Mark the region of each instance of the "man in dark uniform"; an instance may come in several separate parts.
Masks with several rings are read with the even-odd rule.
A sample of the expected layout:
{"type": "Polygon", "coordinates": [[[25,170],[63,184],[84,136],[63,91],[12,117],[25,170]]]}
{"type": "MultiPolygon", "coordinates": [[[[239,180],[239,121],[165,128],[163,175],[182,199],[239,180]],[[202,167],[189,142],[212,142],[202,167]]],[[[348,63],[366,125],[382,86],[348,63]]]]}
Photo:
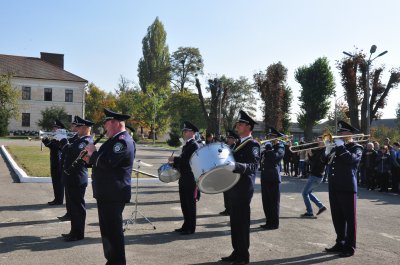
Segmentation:
{"type": "MultiPolygon", "coordinates": [[[[60,145],[60,141],[56,140],[54,136],[53,140],[46,137],[41,140],[45,146],[49,148],[50,152],[50,166],[52,183],[54,195],[54,200],[47,203],[50,205],[62,205],[64,198],[64,186],[61,180],[61,175],[62,171],[61,170],[62,166],[60,164],[61,154],[60,145]]],[[[64,124],[58,119],[56,119],[53,125],[53,132],[57,133],[57,130],[65,130],[64,124]]]]}
{"type": "MultiPolygon", "coordinates": [[[[260,225],[261,228],[267,230],[279,229],[280,192],[281,174],[281,169],[280,165],[285,152],[283,142],[276,140],[265,142],[265,149],[261,155],[261,190],[263,207],[266,218],[266,224],[260,225]]],[[[267,136],[270,139],[285,136],[281,133],[271,126],[267,135],[267,136]]]]}
{"type": "Polygon", "coordinates": [[[60,149],[61,153],[60,162],[60,169],[61,181],[65,192],[66,212],[64,215],[56,217],[61,221],[70,221],[71,219],[71,204],[70,199],[67,192],[66,191],[65,183],[66,179],[64,179],[63,170],[64,172],[64,163],[67,153],[69,145],[80,138],[77,133],[77,126],[76,128],[74,124],[77,122],[77,116],[74,116],[74,119],[71,125],[71,131],[76,134],[72,137],[67,139],[67,138],[60,140],[60,149]]]}
{"type": "MultiPolygon", "coordinates": [[[[231,130],[228,130],[226,138],[226,144],[233,150],[236,145],[237,141],[241,138],[233,131],[231,130]]],[[[230,214],[229,202],[228,197],[228,192],[224,192],[223,195],[224,200],[224,204],[225,210],[219,213],[221,215],[225,216],[229,216],[230,214]]]]}
{"type": "Polygon", "coordinates": [[[126,264],[124,236],[123,231],[123,221],[122,214],[126,203],[130,202],[131,196],[131,177],[136,150],[135,142],[125,128],[125,121],[131,117],[129,115],[117,113],[104,108],[105,119],[104,126],[108,140],[102,144],[98,152],[93,144],[89,144],[85,149],[89,152],[83,159],[93,166],[92,177],[93,195],[97,202],[100,229],[101,233],[104,254],[108,264],[126,264]]]}
{"type": "Polygon", "coordinates": [[[62,234],[66,242],[73,241],[82,240],[84,237],[86,214],[85,202],[84,197],[88,181],[88,171],[86,165],[83,163],[74,163],[74,162],[87,145],[93,141],[90,134],[91,130],[91,127],[94,123],[88,120],[83,119],[76,115],[73,125],[75,128],[79,137],[80,138],[67,146],[66,155],[64,162],[63,173],[63,178],[65,181],[66,192],[68,195],[70,202],[71,231],[67,234],[62,234]]]}
{"type": "Polygon", "coordinates": [[[329,196],[332,219],[335,230],[337,236],[336,243],[333,247],[324,249],[328,252],[333,253],[340,253],[340,257],[348,257],[353,256],[356,248],[356,206],[357,184],[357,170],[362,157],[363,147],[353,142],[351,135],[359,131],[343,121],[338,121],[339,135],[344,137],[334,139],[335,146],[328,156],[330,164],[329,177],[329,196]]]}
{"type": "Polygon", "coordinates": [[[222,261],[228,261],[232,264],[248,264],[250,259],[249,251],[250,241],[250,205],[254,190],[254,186],[258,165],[260,158],[260,146],[258,142],[253,139],[251,134],[255,124],[258,124],[246,113],[240,110],[240,117],[235,126],[236,131],[240,137],[240,141],[233,150],[236,163],[231,162],[226,166],[236,173],[240,173],[240,178],[236,185],[228,191],[228,195],[230,203],[230,216],[231,236],[233,251],[230,256],[221,258],[222,261]]]}
{"type": "Polygon", "coordinates": [[[184,219],[184,222],[181,228],[174,230],[178,232],[183,235],[188,235],[194,233],[196,228],[196,198],[197,196],[195,179],[191,168],[189,162],[191,156],[199,147],[198,143],[195,141],[194,136],[197,131],[198,133],[198,128],[190,122],[185,121],[182,131],[182,137],[186,142],[182,149],[180,156],[170,157],[168,160],[169,163],[172,163],[175,168],[177,168],[181,175],[179,182],[179,192],[181,207],[184,219]]]}

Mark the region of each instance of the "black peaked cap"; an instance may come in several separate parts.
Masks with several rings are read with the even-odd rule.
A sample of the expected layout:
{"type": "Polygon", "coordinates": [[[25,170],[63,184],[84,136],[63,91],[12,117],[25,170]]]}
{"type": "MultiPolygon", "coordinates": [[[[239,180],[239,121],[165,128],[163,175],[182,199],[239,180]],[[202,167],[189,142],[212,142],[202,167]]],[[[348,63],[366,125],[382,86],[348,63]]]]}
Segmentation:
{"type": "Polygon", "coordinates": [[[78,116],[74,116],[74,121],[71,123],[76,126],[86,126],[90,127],[93,126],[94,122],[93,122],[89,120],[82,119],[82,118],[78,116]]]}
{"type": "Polygon", "coordinates": [[[199,130],[197,127],[188,121],[184,121],[182,131],[189,130],[196,132],[200,131],[199,130]]]}
{"type": "Polygon", "coordinates": [[[270,135],[280,137],[284,136],[284,134],[279,132],[280,131],[277,131],[274,127],[270,126],[268,130],[268,135],[270,135]]]}
{"type": "Polygon", "coordinates": [[[247,123],[248,124],[254,126],[254,124],[259,124],[253,120],[247,113],[242,110],[239,111],[240,116],[238,121],[237,122],[247,123]]]}
{"type": "Polygon", "coordinates": [[[343,121],[338,121],[338,133],[341,132],[342,132],[359,133],[360,131],[349,124],[343,121]]]}
{"type": "Polygon", "coordinates": [[[125,114],[117,113],[110,110],[106,108],[104,108],[105,120],[105,121],[113,119],[121,121],[124,121],[130,118],[132,116],[125,114]]]}

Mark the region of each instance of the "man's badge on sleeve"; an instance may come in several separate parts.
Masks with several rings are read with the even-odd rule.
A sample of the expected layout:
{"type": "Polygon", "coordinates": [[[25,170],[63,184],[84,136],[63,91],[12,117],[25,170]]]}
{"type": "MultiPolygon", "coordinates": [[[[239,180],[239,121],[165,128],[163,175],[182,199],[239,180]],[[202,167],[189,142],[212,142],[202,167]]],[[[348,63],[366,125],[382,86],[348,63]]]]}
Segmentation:
{"type": "Polygon", "coordinates": [[[259,157],[259,152],[260,154],[259,149],[258,147],[253,147],[252,151],[254,155],[254,156],[259,157]]]}
{"type": "Polygon", "coordinates": [[[79,144],[78,148],[81,149],[82,149],[86,147],[86,143],[84,142],[83,142],[79,144]]]}
{"type": "Polygon", "coordinates": [[[113,149],[114,153],[120,153],[122,150],[123,152],[124,146],[122,143],[118,142],[115,144],[114,143],[113,149]]]}

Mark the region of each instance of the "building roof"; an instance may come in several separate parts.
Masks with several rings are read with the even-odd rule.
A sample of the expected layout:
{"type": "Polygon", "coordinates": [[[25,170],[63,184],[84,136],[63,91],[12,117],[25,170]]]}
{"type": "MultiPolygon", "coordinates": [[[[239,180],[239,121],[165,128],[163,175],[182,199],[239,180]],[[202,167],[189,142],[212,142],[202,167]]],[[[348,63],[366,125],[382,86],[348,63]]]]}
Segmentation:
{"type": "Polygon", "coordinates": [[[0,75],[12,73],[13,77],[28,78],[37,79],[56,80],[65,81],[84,82],[88,81],[84,79],[48,62],[45,61],[40,58],[9,55],[0,54],[0,75]]]}

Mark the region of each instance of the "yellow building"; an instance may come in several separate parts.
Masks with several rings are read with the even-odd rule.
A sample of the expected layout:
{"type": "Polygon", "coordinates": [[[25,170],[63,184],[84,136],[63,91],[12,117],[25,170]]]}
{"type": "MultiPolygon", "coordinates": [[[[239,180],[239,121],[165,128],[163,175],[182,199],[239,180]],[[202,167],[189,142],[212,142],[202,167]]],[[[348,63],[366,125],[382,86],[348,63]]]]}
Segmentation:
{"type": "Polygon", "coordinates": [[[20,117],[17,119],[11,119],[8,128],[9,131],[39,131],[40,129],[37,124],[38,120],[42,118],[41,111],[53,106],[63,107],[68,115],[71,121],[73,116],[78,115],[84,118],[84,107],[85,103],[84,92],[88,81],[63,69],[64,68],[64,54],[47,53],[41,52],[40,58],[8,55],[4,55],[0,54],[0,75],[11,73],[13,77],[12,82],[13,87],[21,91],[20,106],[20,117]]]}

